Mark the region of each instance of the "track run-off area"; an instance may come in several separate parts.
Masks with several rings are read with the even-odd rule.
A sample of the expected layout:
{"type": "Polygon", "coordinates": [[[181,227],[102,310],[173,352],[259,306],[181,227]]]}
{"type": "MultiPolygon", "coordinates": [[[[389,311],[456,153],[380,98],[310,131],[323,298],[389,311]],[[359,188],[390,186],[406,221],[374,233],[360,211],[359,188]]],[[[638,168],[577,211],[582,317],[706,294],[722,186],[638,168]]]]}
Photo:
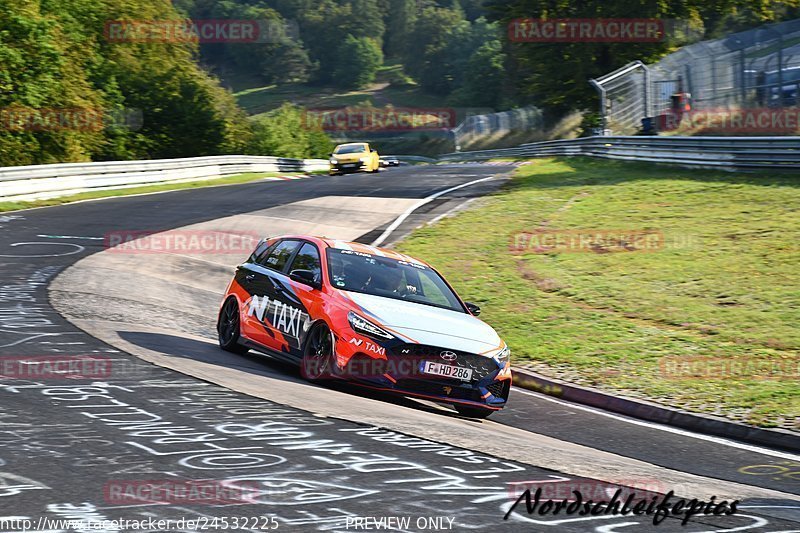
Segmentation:
{"type": "Polygon", "coordinates": [[[527,514],[523,503],[504,520],[521,489],[561,483],[570,488],[619,486],[704,500],[741,500],[733,516],[696,515],[686,526],[673,516],[656,526],[658,531],[800,531],[800,457],[633,420],[514,388],[508,407],[484,421],[469,420],[440,405],[373,394],[345,385],[322,387],[301,380],[296,369],[255,354],[236,356],[217,348],[215,324],[220,299],[235,268],[249,253],[116,253],[105,245],[109,233],[166,231],[256,233],[262,236],[302,233],[388,245],[421,224],[430,222],[499,187],[514,167],[498,165],[428,165],[390,169],[379,173],[271,181],[117,198],[0,214],[0,357],[87,356],[108,358],[111,372],[91,379],[0,379],[0,531],[22,531],[8,519],[31,520],[40,530],[67,531],[57,519],[112,520],[173,520],[164,527],[139,529],[181,531],[225,529],[296,531],[355,531],[372,519],[397,518],[390,531],[652,531],[652,516],[527,514]],[[189,480],[218,480],[233,492],[249,492],[248,502],[214,500],[204,504],[127,499],[114,489],[145,481],[189,480]]]}

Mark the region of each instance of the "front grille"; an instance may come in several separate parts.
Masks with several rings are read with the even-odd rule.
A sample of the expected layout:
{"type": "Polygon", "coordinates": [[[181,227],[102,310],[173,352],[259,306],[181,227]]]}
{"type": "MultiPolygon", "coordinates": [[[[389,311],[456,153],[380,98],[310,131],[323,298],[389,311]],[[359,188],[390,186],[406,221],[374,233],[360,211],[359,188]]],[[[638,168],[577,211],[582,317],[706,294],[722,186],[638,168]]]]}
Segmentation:
{"type": "Polygon", "coordinates": [[[445,385],[427,380],[405,379],[399,379],[396,384],[396,388],[406,391],[429,395],[463,400],[478,401],[482,401],[480,393],[475,389],[449,385],[445,385]]]}
{"type": "Polygon", "coordinates": [[[498,365],[493,359],[481,355],[458,351],[440,347],[415,344],[404,344],[392,350],[391,355],[398,357],[411,357],[422,360],[428,360],[446,363],[473,369],[473,381],[478,381],[487,377],[499,369],[498,365]],[[456,355],[456,359],[452,361],[446,361],[439,355],[444,351],[453,351],[456,355]]]}

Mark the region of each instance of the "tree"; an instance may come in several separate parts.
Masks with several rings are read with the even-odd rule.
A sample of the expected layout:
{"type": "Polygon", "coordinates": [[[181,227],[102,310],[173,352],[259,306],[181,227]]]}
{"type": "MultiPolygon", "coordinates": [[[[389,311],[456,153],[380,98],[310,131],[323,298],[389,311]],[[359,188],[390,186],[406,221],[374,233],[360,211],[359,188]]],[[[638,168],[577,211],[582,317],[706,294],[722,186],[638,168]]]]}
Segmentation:
{"type": "Polygon", "coordinates": [[[82,55],[65,40],[63,29],[34,2],[26,2],[13,8],[0,10],[0,166],[86,160],[103,144],[102,124],[96,117],[85,128],[76,122],[62,121],[73,111],[77,112],[75,116],[97,116],[106,107],[101,93],[93,89],[83,64],[82,55]]]}
{"type": "Polygon", "coordinates": [[[457,34],[468,31],[469,24],[459,12],[447,8],[429,7],[422,11],[413,30],[409,36],[404,59],[406,69],[420,84],[427,91],[435,94],[446,95],[453,89],[453,79],[454,73],[451,69],[453,47],[451,42],[457,34]]]}
{"type": "Polygon", "coordinates": [[[387,56],[392,57],[400,57],[408,43],[409,36],[413,30],[417,17],[415,0],[388,0],[388,9],[384,12],[386,31],[384,48],[387,56]]]}
{"type": "Polygon", "coordinates": [[[14,0],[15,7],[0,10],[0,108],[40,119],[49,109],[65,117],[70,110],[93,118],[88,126],[67,123],[55,128],[10,127],[0,130],[0,156],[3,164],[45,163],[51,162],[159,157],[173,157],[238,152],[247,142],[250,127],[231,95],[196,64],[197,44],[182,42],[114,42],[105,34],[108,21],[131,20],[182,20],[182,16],[168,3],[158,0],[103,0],[14,0]],[[139,114],[142,118],[139,129],[108,122],[107,117],[139,114]]]}
{"type": "Polygon", "coordinates": [[[204,0],[192,6],[191,15],[197,19],[223,19],[260,21],[260,34],[257,42],[237,42],[201,44],[200,49],[202,59],[226,72],[238,71],[260,76],[265,84],[297,82],[307,82],[313,72],[313,65],[295,28],[280,13],[263,2],[259,1],[254,4],[240,3],[231,0],[213,1],[204,0]]]}
{"type": "Polygon", "coordinates": [[[501,108],[504,97],[505,75],[504,54],[502,50],[502,45],[499,40],[492,40],[481,45],[469,59],[466,68],[467,73],[462,86],[454,92],[451,101],[456,105],[479,107],[501,108]]]}
{"type": "Polygon", "coordinates": [[[304,111],[298,107],[291,104],[286,103],[277,109],[253,119],[253,138],[248,148],[248,152],[255,155],[271,155],[281,157],[301,158],[316,157],[325,157],[333,150],[333,144],[325,133],[316,125],[309,125],[304,118],[304,111]]]}
{"type": "Polygon", "coordinates": [[[344,87],[361,88],[373,82],[377,71],[383,60],[382,52],[378,44],[369,37],[356,37],[348,34],[344,41],[339,48],[338,52],[337,65],[335,72],[335,79],[338,84],[344,87]]]}
{"type": "Polygon", "coordinates": [[[299,22],[300,30],[312,61],[319,65],[314,76],[314,81],[323,84],[338,82],[334,75],[339,67],[340,48],[343,43],[342,35],[351,35],[356,38],[368,38],[380,47],[383,39],[384,27],[381,11],[376,0],[321,0],[311,4],[300,13],[299,22]]]}

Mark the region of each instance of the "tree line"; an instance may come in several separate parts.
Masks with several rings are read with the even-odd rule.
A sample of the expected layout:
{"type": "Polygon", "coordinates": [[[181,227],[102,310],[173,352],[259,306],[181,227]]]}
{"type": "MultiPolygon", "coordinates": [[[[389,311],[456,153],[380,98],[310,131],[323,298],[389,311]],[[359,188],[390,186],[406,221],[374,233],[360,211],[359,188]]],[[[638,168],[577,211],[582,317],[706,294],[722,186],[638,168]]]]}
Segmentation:
{"type": "Polygon", "coordinates": [[[302,127],[302,110],[288,104],[255,121],[249,119],[213,73],[255,76],[265,84],[301,83],[322,87],[360,88],[371,84],[383,64],[400,64],[404,75],[415,82],[421,91],[440,98],[451,106],[502,108],[535,104],[555,114],[574,109],[594,109],[594,94],[585,80],[604,74],[634,59],[654,61],[683,44],[679,35],[657,43],[521,43],[509,41],[506,29],[514,18],[658,18],[683,20],[706,38],[772,21],[798,17],[798,0],[679,0],[668,2],[635,0],[175,0],[171,3],[160,0],[0,0],[0,166],[72,161],[183,157],[232,153],[269,153],[288,157],[319,156],[330,151],[330,140],[320,131],[302,127]],[[195,43],[112,42],[106,34],[109,20],[181,20],[187,18],[257,20],[269,22],[268,38],[258,42],[195,43]],[[102,109],[102,117],[83,127],[59,127],[48,122],[44,110],[102,109]]]}

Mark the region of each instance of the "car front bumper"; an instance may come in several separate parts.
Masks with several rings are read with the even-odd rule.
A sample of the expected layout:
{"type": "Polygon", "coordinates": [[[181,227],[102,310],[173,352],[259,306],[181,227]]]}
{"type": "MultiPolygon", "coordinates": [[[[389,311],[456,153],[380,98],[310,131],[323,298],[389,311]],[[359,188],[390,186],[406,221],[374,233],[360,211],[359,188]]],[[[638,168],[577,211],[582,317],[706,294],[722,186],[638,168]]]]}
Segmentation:
{"type": "Polygon", "coordinates": [[[330,172],[356,172],[367,169],[368,165],[362,162],[347,162],[343,163],[339,163],[335,164],[329,163],[329,168],[330,172]]]}
{"type": "Polygon", "coordinates": [[[461,404],[495,410],[500,409],[506,405],[512,381],[510,363],[501,364],[493,359],[475,355],[471,361],[462,354],[459,366],[471,368],[473,372],[472,378],[468,380],[449,378],[424,373],[423,368],[426,361],[441,362],[429,357],[406,357],[390,354],[382,358],[377,358],[361,352],[353,354],[346,362],[342,361],[333,370],[334,377],[346,380],[372,389],[452,404],[461,404]]]}

